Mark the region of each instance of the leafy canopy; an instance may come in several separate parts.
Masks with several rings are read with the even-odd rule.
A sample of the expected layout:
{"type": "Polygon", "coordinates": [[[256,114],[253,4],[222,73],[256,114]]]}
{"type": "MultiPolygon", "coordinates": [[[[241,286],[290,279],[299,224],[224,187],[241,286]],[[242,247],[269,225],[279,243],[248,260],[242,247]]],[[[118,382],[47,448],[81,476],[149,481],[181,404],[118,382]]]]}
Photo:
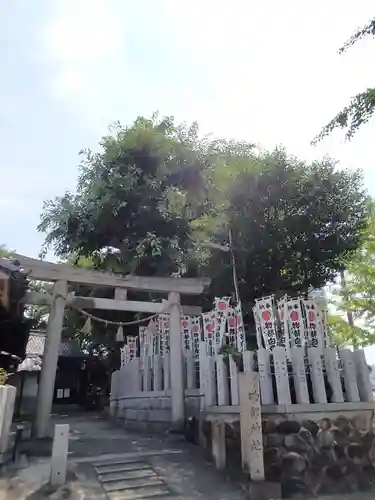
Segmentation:
{"type": "Polygon", "coordinates": [[[363,232],[361,245],[351,258],[347,260],[346,264],[347,270],[347,277],[345,287],[339,291],[337,303],[338,307],[342,310],[349,310],[353,311],[354,317],[362,322],[366,332],[357,332],[356,337],[359,343],[364,344],[371,344],[375,339],[375,212],[370,215],[368,226],[363,232]]]}
{"type": "Polygon", "coordinates": [[[332,315],[328,317],[328,322],[331,340],[334,345],[341,347],[352,347],[356,348],[365,347],[371,345],[375,342],[375,337],[374,333],[365,328],[360,327],[355,325],[351,326],[344,318],[338,315],[332,315]]]}
{"type": "MultiPolygon", "coordinates": [[[[331,133],[336,128],[346,129],[346,138],[350,140],[362,125],[368,122],[374,113],[375,109],[375,87],[371,87],[353,97],[348,105],[337,114],[322,130],[313,140],[313,144],[315,144],[331,133]]],[[[363,27],[355,32],[345,44],[339,50],[339,54],[343,53],[357,42],[367,36],[375,37],[375,18],[373,18],[363,27]]]]}
{"type": "MultiPolygon", "coordinates": [[[[360,172],[337,169],[334,161],[328,158],[308,164],[289,155],[282,149],[258,153],[251,142],[219,140],[199,136],[197,125],[176,125],[172,118],[159,118],[155,115],[151,119],[139,118],[129,127],[116,126],[102,141],[100,152],[84,151],[76,191],[45,203],[39,230],[47,233],[44,250],[51,246],[58,257],[85,265],[125,273],[132,272],[141,275],[211,276],[213,283],[207,301],[208,308],[214,296],[228,295],[233,291],[230,254],[207,247],[207,242],[228,244],[228,230],[231,228],[242,302],[249,312],[255,298],[268,293],[304,293],[311,287],[321,287],[336,274],[342,265],[342,259],[356,250],[367,219],[367,199],[360,172]]],[[[94,295],[103,296],[109,291],[91,290],[94,295]]],[[[74,320],[71,327],[75,332],[78,322],[74,320]]],[[[88,289],[82,290],[78,294],[87,295],[88,289]]],[[[101,328],[97,338],[105,334],[101,328]]]]}
{"type": "Polygon", "coordinates": [[[176,210],[176,205],[180,197],[189,193],[198,193],[201,186],[200,175],[203,168],[203,159],[190,143],[194,141],[196,130],[194,125],[188,129],[175,127],[171,118],[159,120],[155,115],[152,119],[138,118],[130,128],[117,125],[112,134],[102,138],[101,152],[82,151],[83,160],[81,164],[76,194],[68,193],[45,203],[39,230],[47,233],[44,251],[50,246],[59,257],[66,257],[72,254],[78,256],[90,256],[97,266],[124,272],[135,272],[140,275],[181,273],[183,247],[188,246],[188,219],[182,217],[176,210]]]}
{"type": "MultiPolygon", "coordinates": [[[[361,232],[366,223],[367,207],[367,197],[362,185],[362,177],[359,171],[338,170],[333,160],[327,158],[322,161],[306,164],[289,155],[282,148],[258,155],[254,154],[219,163],[208,173],[209,197],[212,209],[191,224],[202,233],[201,239],[208,234],[220,242],[226,241],[229,226],[232,232],[242,300],[250,304],[255,298],[272,293],[306,293],[309,288],[320,288],[334,277],[341,266],[341,259],[355,250],[359,244],[361,232]]],[[[227,255],[214,251],[204,264],[207,272],[213,277],[213,287],[216,294],[231,282],[231,266],[227,255]]]]}

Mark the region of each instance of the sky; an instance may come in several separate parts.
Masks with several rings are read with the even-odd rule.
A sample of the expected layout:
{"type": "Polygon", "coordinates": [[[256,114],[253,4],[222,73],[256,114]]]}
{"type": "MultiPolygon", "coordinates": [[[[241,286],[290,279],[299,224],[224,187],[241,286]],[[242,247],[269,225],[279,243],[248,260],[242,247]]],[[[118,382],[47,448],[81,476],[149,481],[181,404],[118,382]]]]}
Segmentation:
{"type": "Polygon", "coordinates": [[[340,131],[313,148],[309,142],[320,130],[357,92],[375,84],[375,41],[371,39],[361,41],[344,55],[338,55],[337,50],[350,35],[374,16],[373,2],[369,0],[303,0],[230,0],[15,0],[0,3],[0,51],[2,67],[0,82],[0,187],[0,242],[22,254],[36,257],[45,237],[36,230],[44,201],[63,194],[67,190],[75,190],[80,148],[97,149],[99,140],[116,119],[128,124],[139,115],[149,116],[156,110],[162,115],[174,115],[178,121],[199,121],[202,133],[211,132],[214,136],[249,140],[268,148],[282,143],[289,152],[308,160],[328,154],[337,159],[342,167],[363,169],[367,189],[375,196],[374,145],[375,120],[363,127],[349,144],[340,131]]]}
{"type": "Polygon", "coordinates": [[[364,24],[374,14],[372,1],[274,0],[251,1],[233,0],[15,0],[0,4],[0,45],[2,65],[0,84],[0,172],[1,198],[0,242],[21,253],[36,257],[44,238],[36,229],[44,201],[75,189],[80,149],[90,147],[95,150],[101,137],[115,119],[128,124],[139,115],[149,116],[157,109],[161,114],[174,115],[178,121],[198,121],[203,132],[210,132],[217,136],[251,140],[267,148],[282,143],[292,153],[307,159],[318,158],[327,153],[337,159],[343,167],[364,169],[367,188],[375,195],[374,149],[370,142],[375,130],[375,123],[365,126],[349,144],[339,132],[314,149],[309,142],[325,123],[357,92],[375,82],[375,43],[372,39],[361,42],[345,55],[338,55],[337,50],[356,28],[364,24]]]}

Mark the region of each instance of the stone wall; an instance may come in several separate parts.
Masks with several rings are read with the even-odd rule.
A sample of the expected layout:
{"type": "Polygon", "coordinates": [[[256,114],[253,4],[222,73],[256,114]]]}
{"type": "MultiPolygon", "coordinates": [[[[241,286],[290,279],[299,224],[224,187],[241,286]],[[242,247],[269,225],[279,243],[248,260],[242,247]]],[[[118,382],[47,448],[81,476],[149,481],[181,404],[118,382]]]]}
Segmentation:
{"type": "MultiPolygon", "coordinates": [[[[300,405],[304,411],[285,413],[285,407],[274,407],[279,413],[270,412],[271,408],[262,407],[262,429],[264,453],[265,480],[281,483],[284,498],[289,498],[299,494],[311,496],[322,494],[355,492],[369,490],[375,487],[375,448],[374,403],[344,403],[335,405],[337,411],[316,411],[324,405],[300,405]],[[354,410],[355,406],[363,408],[354,410]],[[344,410],[344,405],[350,409],[344,410]]],[[[241,437],[239,417],[235,414],[211,413],[205,415],[202,430],[204,439],[201,443],[212,453],[212,422],[218,419],[225,421],[226,459],[226,467],[241,469],[241,437]]]]}
{"type": "MultiPolygon", "coordinates": [[[[122,397],[115,401],[111,400],[111,416],[119,420],[128,428],[136,430],[165,430],[169,428],[171,423],[171,397],[169,391],[153,391],[151,392],[144,392],[131,396],[122,397]]],[[[186,417],[194,417],[199,418],[200,402],[199,390],[186,391],[185,401],[186,417]]]]}
{"type": "Polygon", "coordinates": [[[185,390],[185,410],[186,418],[193,417],[199,420],[199,416],[201,407],[201,399],[203,395],[201,397],[199,389],[185,390]]]}
{"type": "Polygon", "coordinates": [[[171,402],[169,394],[163,391],[150,393],[146,392],[129,397],[124,397],[118,400],[117,405],[116,417],[121,420],[127,428],[139,430],[154,430],[167,428],[171,419],[171,402]]]}
{"type": "Polygon", "coordinates": [[[317,420],[309,418],[301,418],[290,420],[282,420],[272,417],[262,419],[265,470],[266,480],[282,482],[283,496],[290,497],[297,493],[317,494],[328,493],[341,493],[371,489],[375,480],[375,436],[373,428],[373,411],[364,411],[354,414],[350,412],[334,413],[317,420]]]}

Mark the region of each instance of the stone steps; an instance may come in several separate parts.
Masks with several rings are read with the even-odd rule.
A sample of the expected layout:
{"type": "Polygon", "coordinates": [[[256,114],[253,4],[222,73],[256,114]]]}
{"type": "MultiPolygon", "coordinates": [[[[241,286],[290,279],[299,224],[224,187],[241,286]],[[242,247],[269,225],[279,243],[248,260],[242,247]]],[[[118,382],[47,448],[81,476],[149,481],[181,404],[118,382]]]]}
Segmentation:
{"type": "Polygon", "coordinates": [[[147,470],[149,467],[149,465],[140,463],[118,463],[120,464],[107,465],[103,465],[99,467],[95,467],[97,473],[100,475],[104,473],[112,473],[130,471],[140,470],[145,469],[147,470]]]}
{"type": "Polygon", "coordinates": [[[138,500],[152,498],[160,499],[172,496],[165,484],[157,475],[150,465],[145,462],[138,460],[117,459],[93,464],[102,486],[110,500],[138,500]]]}
{"type": "Polygon", "coordinates": [[[155,472],[150,469],[143,469],[141,470],[125,471],[105,473],[98,474],[99,480],[102,482],[107,482],[121,480],[125,480],[142,479],[147,478],[156,477],[155,472]]]}
{"type": "Polygon", "coordinates": [[[155,489],[152,491],[142,488],[143,489],[130,490],[113,493],[114,494],[110,493],[107,497],[111,500],[140,500],[144,499],[155,498],[161,500],[165,498],[171,494],[164,488],[155,489]]]}

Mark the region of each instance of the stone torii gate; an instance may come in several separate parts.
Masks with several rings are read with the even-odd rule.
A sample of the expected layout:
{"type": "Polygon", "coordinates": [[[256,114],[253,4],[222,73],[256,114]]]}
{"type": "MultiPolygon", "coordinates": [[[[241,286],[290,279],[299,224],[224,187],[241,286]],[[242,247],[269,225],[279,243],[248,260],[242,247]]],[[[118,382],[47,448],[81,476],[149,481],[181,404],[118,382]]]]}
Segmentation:
{"type": "Polygon", "coordinates": [[[130,275],[121,276],[78,268],[65,264],[56,264],[16,254],[11,256],[18,260],[22,266],[29,274],[30,279],[54,283],[53,295],[28,291],[26,299],[27,304],[51,306],[47,329],[47,335],[37,399],[36,424],[36,437],[44,437],[48,435],[48,424],[51,412],[59,349],[63,324],[64,310],[67,303],[82,309],[97,309],[140,312],[155,314],[164,312],[167,308],[170,315],[170,359],[172,402],[172,418],[174,426],[179,427],[183,425],[185,415],[182,347],[180,325],[181,312],[185,314],[196,315],[201,313],[201,307],[181,305],[181,295],[200,295],[210,284],[210,278],[182,278],[142,277],[130,275]],[[114,288],[114,299],[86,297],[78,297],[68,294],[68,283],[114,288]],[[146,291],[164,293],[168,295],[168,299],[157,302],[127,301],[127,290],[146,291]]]}

